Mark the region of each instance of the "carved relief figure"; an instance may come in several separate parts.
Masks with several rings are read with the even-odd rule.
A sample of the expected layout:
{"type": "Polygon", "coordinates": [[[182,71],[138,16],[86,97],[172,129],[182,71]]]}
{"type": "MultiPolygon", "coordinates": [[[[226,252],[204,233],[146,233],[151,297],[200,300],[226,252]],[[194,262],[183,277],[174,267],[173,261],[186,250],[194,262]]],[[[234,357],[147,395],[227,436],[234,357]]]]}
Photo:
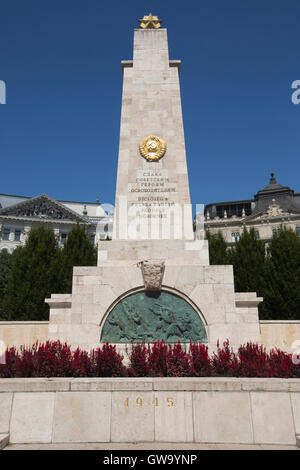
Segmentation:
{"type": "Polygon", "coordinates": [[[150,295],[143,291],[131,295],[122,300],[117,304],[109,315],[103,327],[101,341],[106,342],[124,343],[141,341],[152,342],[158,339],[163,339],[167,342],[189,342],[191,341],[206,342],[206,334],[204,326],[197,312],[183,299],[169,292],[163,291],[155,295],[150,295]]]}

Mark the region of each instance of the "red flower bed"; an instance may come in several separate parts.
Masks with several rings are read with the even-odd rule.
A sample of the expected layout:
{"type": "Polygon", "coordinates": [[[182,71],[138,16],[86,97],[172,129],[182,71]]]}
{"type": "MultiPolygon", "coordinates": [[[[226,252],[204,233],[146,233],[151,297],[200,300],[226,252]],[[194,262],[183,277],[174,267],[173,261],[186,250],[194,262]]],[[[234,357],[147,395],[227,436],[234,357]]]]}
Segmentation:
{"type": "Polygon", "coordinates": [[[0,378],[27,377],[135,377],[203,377],[207,376],[300,378],[300,365],[293,361],[292,355],[277,349],[273,349],[269,352],[261,345],[250,343],[243,345],[235,353],[229,345],[229,341],[224,342],[222,348],[217,344],[217,351],[210,356],[206,345],[199,343],[192,343],[186,346],[180,343],[169,345],[163,341],[158,340],[152,345],[143,343],[133,344],[128,352],[129,364],[127,368],[123,363],[123,356],[116,351],[116,346],[107,343],[90,352],[78,349],[72,351],[69,345],[57,341],[40,344],[36,343],[31,347],[22,347],[18,350],[13,347],[6,350],[5,356],[6,362],[0,365],[0,378]]]}
{"type": "Polygon", "coordinates": [[[116,347],[107,343],[100,348],[93,350],[89,353],[78,348],[72,352],[69,345],[60,343],[60,341],[52,342],[48,341],[44,344],[34,344],[31,348],[21,347],[19,351],[14,347],[6,350],[5,357],[5,364],[0,365],[0,377],[4,378],[15,377],[114,377],[127,375],[127,371],[122,361],[124,357],[116,352],[116,347]]]}

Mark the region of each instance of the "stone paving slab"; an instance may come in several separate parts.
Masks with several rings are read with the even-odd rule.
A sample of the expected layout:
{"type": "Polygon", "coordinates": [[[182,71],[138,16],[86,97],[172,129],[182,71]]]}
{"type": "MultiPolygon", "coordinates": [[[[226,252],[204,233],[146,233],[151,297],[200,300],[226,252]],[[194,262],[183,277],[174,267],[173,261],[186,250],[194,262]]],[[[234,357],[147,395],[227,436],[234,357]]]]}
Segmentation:
{"type": "Polygon", "coordinates": [[[9,435],[7,434],[1,433],[0,436],[0,450],[4,449],[7,445],[9,441],[9,435]]]}
{"type": "Polygon", "coordinates": [[[3,450],[102,450],[122,450],[126,451],[153,450],[193,450],[197,451],[204,450],[300,450],[300,448],[296,446],[278,445],[271,445],[263,444],[259,445],[245,444],[208,444],[186,443],[140,443],[136,444],[132,443],[111,443],[91,444],[93,443],[79,444],[62,443],[58,444],[19,444],[9,445],[3,450]]]}

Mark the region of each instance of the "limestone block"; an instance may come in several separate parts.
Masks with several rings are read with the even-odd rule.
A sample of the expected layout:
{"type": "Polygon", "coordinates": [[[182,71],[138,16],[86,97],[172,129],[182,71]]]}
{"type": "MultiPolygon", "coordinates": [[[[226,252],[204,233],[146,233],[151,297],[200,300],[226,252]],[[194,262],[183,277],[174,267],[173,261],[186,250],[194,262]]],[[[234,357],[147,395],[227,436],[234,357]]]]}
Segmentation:
{"type": "Polygon", "coordinates": [[[162,442],[190,442],[194,441],[193,430],[193,417],[192,392],[173,392],[157,392],[154,397],[155,417],[155,441],[162,442]]]}
{"type": "Polygon", "coordinates": [[[107,268],[103,267],[103,277],[102,282],[107,285],[111,287],[116,297],[131,289],[130,283],[123,268],[117,267],[113,268],[111,267],[107,268]]]}
{"type": "Polygon", "coordinates": [[[0,393],[0,433],[8,433],[9,431],[9,427],[11,411],[13,393],[0,393]]]}
{"type": "Polygon", "coordinates": [[[251,322],[247,323],[240,323],[236,325],[235,324],[234,333],[235,336],[234,341],[237,344],[244,344],[250,341],[253,342],[257,343],[261,343],[261,337],[260,333],[259,324],[258,322],[251,322]]]}
{"type": "MultiPolygon", "coordinates": [[[[77,297],[77,300],[72,301],[72,309],[69,309],[70,312],[75,313],[82,313],[82,307],[83,305],[79,297],[79,300],[77,297]]],[[[52,308],[51,311],[52,313],[52,308]]]]}
{"type": "MultiPolygon", "coordinates": [[[[94,293],[94,286],[92,285],[87,285],[84,284],[80,285],[74,285],[72,291],[74,300],[76,297],[78,300],[78,296],[90,295],[94,293]]],[[[85,275],[81,277],[84,279],[86,279],[85,275]]]]}
{"type": "Polygon", "coordinates": [[[236,300],[243,301],[256,300],[257,298],[257,294],[254,292],[236,292],[235,294],[236,300]]]}
{"type": "Polygon", "coordinates": [[[256,311],[252,312],[251,311],[244,314],[245,313],[243,313],[239,315],[238,316],[240,320],[240,322],[245,323],[258,323],[259,320],[257,308],[256,311]]]}
{"type": "Polygon", "coordinates": [[[2,392],[44,392],[61,391],[65,391],[69,390],[70,383],[70,379],[66,378],[15,378],[9,379],[0,379],[0,392],[2,397],[2,392]]]}
{"type": "Polygon", "coordinates": [[[79,266],[75,266],[73,269],[73,276],[101,276],[102,270],[102,268],[100,267],[93,266],[85,267],[79,266]]]}
{"type": "Polygon", "coordinates": [[[99,347],[100,335],[100,328],[98,324],[79,324],[74,323],[74,324],[55,325],[57,329],[50,338],[56,340],[58,339],[62,342],[67,342],[71,347],[76,349],[78,346],[82,349],[89,350],[93,348],[99,347]]]}
{"type": "Polygon", "coordinates": [[[297,393],[291,393],[291,398],[293,413],[294,418],[295,430],[296,434],[300,436],[300,394],[299,392],[297,393]]]}
{"type": "Polygon", "coordinates": [[[249,391],[259,391],[268,392],[272,391],[274,392],[283,391],[288,392],[295,383],[289,381],[294,379],[281,379],[273,378],[269,379],[263,378],[258,378],[252,377],[254,378],[243,378],[239,380],[241,380],[242,390],[249,391]]]}
{"type": "Polygon", "coordinates": [[[74,324],[81,324],[82,322],[82,314],[80,314],[72,313],[71,316],[71,322],[72,326],[74,324]]]}
{"type": "Polygon", "coordinates": [[[154,392],[112,392],[112,413],[111,436],[111,442],[150,442],[154,441],[154,423],[155,407],[153,404],[154,396],[154,392]]]}
{"type": "Polygon", "coordinates": [[[75,285],[76,286],[84,285],[84,280],[85,276],[79,275],[73,275],[72,282],[73,290],[75,285]]]}
{"type": "Polygon", "coordinates": [[[69,335],[71,343],[78,345],[83,349],[89,349],[95,345],[99,346],[100,334],[100,327],[97,325],[81,324],[76,325],[72,325],[69,331],[69,335]]]}
{"type": "Polygon", "coordinates": [[[87,276],[83,276],[83,282],[85,286],[96,286],[100,285],[100,284],[102,280],[102,276],[96,275],[91,275],[87,276]]]}
{"type": "Polygon", "coordinates": [[[107,260],[108,252],[105,250],[98,250],[97,265],[99,266],[103,265],[101,264],[107,260]]]}
{"type": "Polygon", "coordinates": [[[175,288],[188,295],[192,292],[197,284],[202,284],[204,281],[204,270],[202,266],[184,266],[180,268],[175,285],[175,288]]]}
{"type": "MultiPolygon", "coordinates": [[[[70,323],[71,319],[71,311],[75,311],[70,308],[69,308],[67,309],[54,309],[56,310],[51,309],[50,312],[50,321],[51,327],[53,324],[57,324],[70,323]]],[[[39,337],[36,338],[40,341],[39,337]]],[[[76,309],[75,312],[77,313],[76,309]]]]}
{"type": "Polygon", "coordinates": [[[234,288],[233,284],[216,284],[214,285],[213,286],[214,296],[215,302],[222,305],[229,304],[234,304],[235,302],[235,295],[234,288]]]}
{"type": "Polygon", "coordinates": [[[204,275],[205,283],[212,284],[234,284],[233,272],[233,268],[231,265],[217,266],[212,265],[204,268],[204,275]]]}
{"type": "Polygon", "coordinates": [[[142,274],[140,267],[136,265],[137,266],[132,266],[124,267],[124,272],[130,284],[131,288],[134,288],[139,287],[144,285],[142,274]]]}
{"type": "Polygon", "coordinates": [[[165,272],[163,280],[163,286],[174,287],[176,282],[179,271],[178,267],[177,269],[173,266],[166,265],[165,268],[165,272]]]}
{"type": "Polygon", "coordinates": [[[226,315],[228,313],[236,313],[234,314],[238,315],[238,312],[235,306],[235,304],[225,304],[225,311],[226,315]]]}
{"type": "MultiPolygon", "coordinates": [[[[94,292],[94,303],[98,305],[100,305],[101,309],[99,309],[103,312],[106,312],[107,310],[116,299],[117,297],[114,292],[111,286],[107,285],[101,285],[98,290],[94,292]]],[[[101,317],[100,320],[101,322],[101,317]]]]}
{"type": "Polygon", "coordinates": [[[226,319],[226,323],[232,324],[234,323],[238,323],[240,319],[239,318],[236,313],[232,313],[232,312],[230,313],[226,313],[225,317],[226,319]]]}
{"type": "Polygon", "coordinates": [[[251,414],[249,394],[241,392],[193,392],[194,406],[194,410],[195,442],[253,443],[253,438],[251,424],[251,414]]]}
{"type": "Polygon", "coordinates": [[[56,396],[54,421],[53,432],[53,442],[108,442],[110,439],[110,432],[111,392],[88,392],[84,393],[76,392],[69,392],[67,393],[57,393],[56,396]]]}
{"type": "Polygon", "coordinates": [[[105,377],[101,378],[78,378],[72,379],[71,384],[71,391],[122,391],[126,390],[131,391],[152,391],[153,378],[144,377],[135,379],[136,378],[108,378],[105,377]]]}
{"type": "Polygon", "coordinates": [[[190,298],[198,305],[214,304],[214,294],[213,285],[209,284],[198,284],[192,291],[190,294],[190,298]]]}
{"type": "Polygon", "coordinates": [[[219,339],[220,344],[221,344],[228,339],[230,340],[230,345],[234,345],[239,346],[250,341],[255,342],[260,342],[260,338],[259,325],[254,323],[249,323],[245,324],[239,323],[229,323],[219,324],[209,324],[209,341],[215,345],[219,339]]]}
{"type": "Polygon", "coordinates": [[[242,391],[240,378],[226,377],[227,378],[219,377],[203,377],[199,378],[193,377],[186,377],[179,380],[176,378],[153,378],[153,390],[160,391],[220,391],[242,391]]]}
{"type": "Polygon", "coordinates": [[[93,291],[89,294],[78,294],[77,292],[73,294],[72,299],[73,302],[74,300],[74,303],[82,303],[80,304],[88,303],[92,303],[93,299],[93,291]]]}
{"type": "Polygon", "coordinates": [[[226,322],[226,316],[223,305],[211,304],[203,304],[203,306],[201,302],[194,302],[197,304],[201,311],[207,325],[211,326],[216,325],[214,329],[213,328],[211,332],[212,336],[210,341],[214,341],[215,336],[213,332],[216,328],[217,332],[216,335],[220,335],[224,326],[226,322]]]}
{"type": "Polygon", "coordinates": [[[87,311],[82,313],[82,317],[81,320],[82,324],[91,324],[97,326],[99,325],[99,313],[97,312],[96,314],[92,312],[87,311]]]}
{"type": "Polygon", "coordinates": [[[296,441],[295,436],[295,432],[292,413],[291,402],[289,394],[282,392],[250,392],[252,409],[252,415],[254,439],[255,443],[291,444],[295,445],[296,441]]]}
{"type": "Polygon", "coordinates": [[[10,427],[10,443],[51,443],[55,393],[51,392],[47,392],[45,393],[16,393],[14,397],[11,420],[10,427]]]}

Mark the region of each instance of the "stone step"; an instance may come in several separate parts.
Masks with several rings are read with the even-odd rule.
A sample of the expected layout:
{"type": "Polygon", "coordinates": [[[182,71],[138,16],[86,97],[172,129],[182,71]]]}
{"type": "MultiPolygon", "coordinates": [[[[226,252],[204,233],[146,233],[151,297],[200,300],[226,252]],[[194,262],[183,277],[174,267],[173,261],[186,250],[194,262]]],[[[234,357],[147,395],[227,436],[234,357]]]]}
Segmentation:
{"type": "Polygon", "coordinates": [[[113,443],[110,442],[106,443],[67,443],[29,444],[11,444],[6,447],[5,450],[72,450],[91,450],[106,451],[110,450],[114,451],[121,450],[128,450],[134,453],[136,451],[151,451],[151,455],[157,451],[164,450],[177,450],[189,451],[212,450],[272,450],[300,450],[295,445],[265,444],[245,444],[235,443],[231,444],[211,443],[174,443],[158,442],[136,443],[131,442],[127,443],[113,443]]]}
{"type": "Polygon", "coordinates": [[[9,434],[0,434],[0,450],[4,449],[8,444],[9,442],[9,434]]]}

